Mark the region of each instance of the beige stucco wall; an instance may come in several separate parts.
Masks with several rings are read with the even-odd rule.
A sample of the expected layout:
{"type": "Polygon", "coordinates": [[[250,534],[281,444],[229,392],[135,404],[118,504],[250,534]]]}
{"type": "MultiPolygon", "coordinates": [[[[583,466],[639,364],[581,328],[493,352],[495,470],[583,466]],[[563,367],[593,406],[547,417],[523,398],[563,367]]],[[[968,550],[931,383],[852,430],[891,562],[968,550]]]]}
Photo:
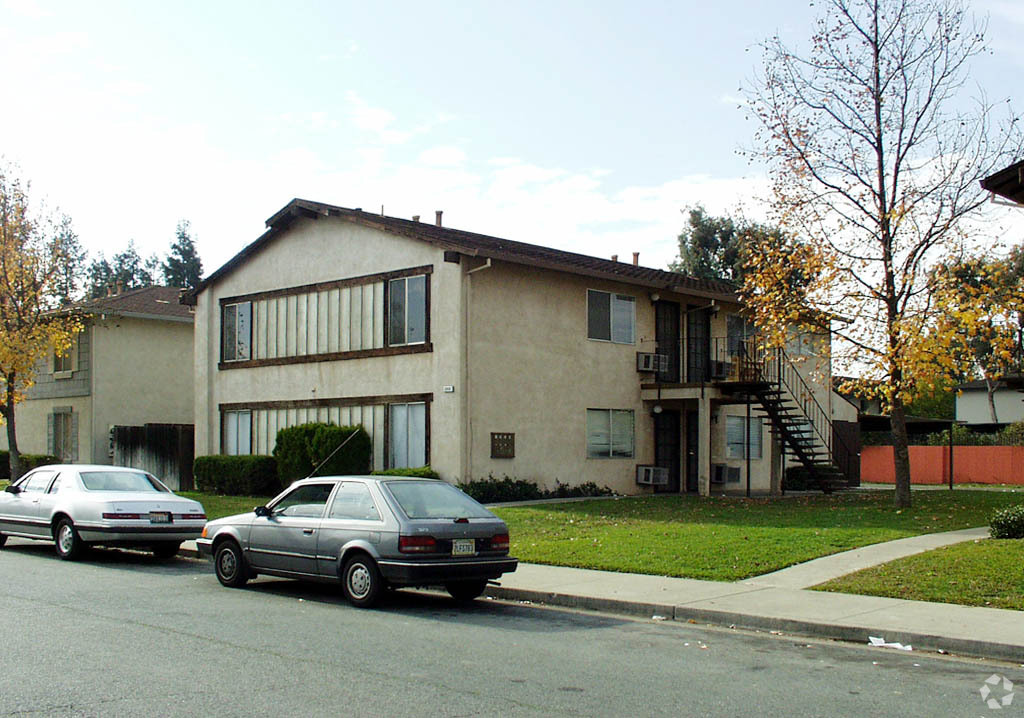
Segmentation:
{"type": "Polygon", "coordinates": [[[463,370],[459,354],[462,309],[461,266],[443,261],[443,251],[424,242],[400,237],[335,218],[300,219],[250,259],[197,297],[195,357],[196,455],[220,453],[220,405],[230,403],[348,398],[433,393],[430,409],[430,461],[446,478],[461,478],[460,406],[463,370]],[[220,327],[219,298],[407,269],[431,264],[430,288],[432,352],[224,370],[218,369],[220,327]],[[456,388],[451,394],[443,391],[445,385],[456,388]]]}
{"type": "Polygon", "coordinates": [[[996,391],[993,398],[995,404],[997,421],[993,422],[987,391],[983,390],[962,390],[957,396],[955,401],[956,413],[956,420],[972,424],[1010,423],[1024,420],[1024,393],[1012,390],[1002,389],[996,391]]]}
{"type": "Polygon", "coordinates": [[[135,426],[152,423],[192,424],[194,417],[193,366],[193,324],[188,322],[118,317],[95,319],[92,329],[92,392],[93,396],[92,433],[92,458],[98,463],[109,463],[109,428],[115,425],[135,426]]]}
{"type": "MultiPolygon", "coordinates": [[[[15,421],[18,448],[21,453],[36,454],[48,454],[48,440],[47,425],[48,417],[56,407],[68,407],[78,416],[78,462],[83,463],[97,462],[106,463],[106,448],[98,460],[94,458],[92,446],[92,398],[87,396],[29,400],[18,404],[16,408],[15,421]]],[[[8,450],[7,429],[6,424],[0,424],[0,449],[8,450]]]]}

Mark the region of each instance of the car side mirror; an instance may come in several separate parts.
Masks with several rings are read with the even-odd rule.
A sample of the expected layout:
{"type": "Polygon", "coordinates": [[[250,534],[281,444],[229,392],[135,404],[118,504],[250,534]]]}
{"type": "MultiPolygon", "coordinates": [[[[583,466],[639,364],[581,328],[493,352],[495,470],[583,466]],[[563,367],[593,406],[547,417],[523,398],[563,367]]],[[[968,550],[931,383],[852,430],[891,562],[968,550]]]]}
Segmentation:
{"type": "Polygon", "coordinates": [[[266,517],[270,515],[270,510],[265,506],[256,506],[254,510],[255,515],[259,517],[266,517]]]}
{"type": "Polygon", "coordinates": [[[12,494],[18,494],[22,492],[22,490],[20,486],[15,485],[11,484],[13,485],[9,485],[5,488],[5,492],[12,494]]]}

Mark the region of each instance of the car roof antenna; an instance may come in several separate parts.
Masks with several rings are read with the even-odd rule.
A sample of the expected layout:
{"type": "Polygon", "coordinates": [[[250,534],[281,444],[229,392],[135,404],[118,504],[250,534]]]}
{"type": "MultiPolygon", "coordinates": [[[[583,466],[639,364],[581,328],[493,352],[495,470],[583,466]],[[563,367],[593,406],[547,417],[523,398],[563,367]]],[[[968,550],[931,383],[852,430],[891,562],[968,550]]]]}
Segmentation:
{"type": "Polygon", "coordinates": [[[309,475],[305,477],[306,479],[311,478],[316,474],[318,470],[326,464],[329,460],[358,434],[358,427],[322,461],[316,466],[313,469],[309,475]]]}

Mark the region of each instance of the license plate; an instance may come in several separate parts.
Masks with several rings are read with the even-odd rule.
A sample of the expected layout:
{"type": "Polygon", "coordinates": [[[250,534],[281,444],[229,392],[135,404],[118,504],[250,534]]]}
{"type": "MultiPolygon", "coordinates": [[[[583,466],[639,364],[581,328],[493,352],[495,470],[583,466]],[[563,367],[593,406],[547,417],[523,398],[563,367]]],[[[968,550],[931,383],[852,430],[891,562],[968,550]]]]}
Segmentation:
{"type": "Polygon", "coordinates": [[[150,522],[154,524],[164,524],[171,523],[172,516],[170,512],[150,512],[149,515],[150,522]]]}
{"type": "Polygon", "coordinates": [[[456,556],[475,555],[475,539],[455,539],[452,543],[452,555],[456,556]]]}

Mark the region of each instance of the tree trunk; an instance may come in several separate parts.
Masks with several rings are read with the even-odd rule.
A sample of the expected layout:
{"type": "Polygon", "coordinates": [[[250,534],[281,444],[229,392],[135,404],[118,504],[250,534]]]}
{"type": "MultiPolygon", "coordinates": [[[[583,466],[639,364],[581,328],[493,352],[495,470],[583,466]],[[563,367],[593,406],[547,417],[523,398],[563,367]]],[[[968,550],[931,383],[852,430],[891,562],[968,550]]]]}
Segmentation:
{"type": "Polygon", "coordinates": [[[985,378],[987,393],[987,397],[989,405],[991,421],[994,424],[998,423],[997,411],[994,400],[994,395],[998,384],[987,376],[985,378]]]}
{"type": "Polygon", "coordinates": [[[0,410],[5,420],[7,431],[9,454],[10,478],[12,482],[21,477],[23,472],[21,459],[16,440],[14,383],[16,379],[15,374],[9,374],[4,377],[6,390],[5,395],[5,401],[0,410]]]}
{"type": "Polygon", "coordinates": [[[891,421],[894,455],[895,483],[895,505],[900,508],[907,508],[911,506],[911,491],[909,445],[905,411],[903,400],[897,395],[892,402],[891,421]]]}

